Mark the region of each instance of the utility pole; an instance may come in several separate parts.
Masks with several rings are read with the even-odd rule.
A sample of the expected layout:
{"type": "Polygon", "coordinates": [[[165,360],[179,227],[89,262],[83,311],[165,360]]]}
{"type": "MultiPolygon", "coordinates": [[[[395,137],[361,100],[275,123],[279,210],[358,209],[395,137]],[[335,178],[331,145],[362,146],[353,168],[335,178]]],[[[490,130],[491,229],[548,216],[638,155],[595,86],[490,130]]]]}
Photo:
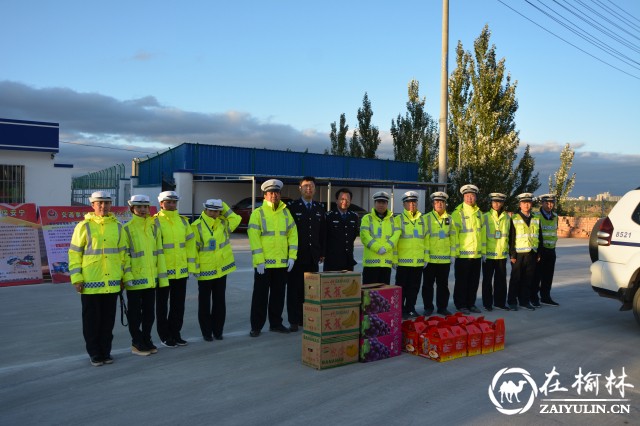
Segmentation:
{"type": "Polygon", "coordinates": [[[447,128],[448,106],[448,48],[449,0],[443,0],[442,31],[441,85],[440,104],[439,133],[439,166],[438,183],[445,185],[447,182],[447,128]]]}

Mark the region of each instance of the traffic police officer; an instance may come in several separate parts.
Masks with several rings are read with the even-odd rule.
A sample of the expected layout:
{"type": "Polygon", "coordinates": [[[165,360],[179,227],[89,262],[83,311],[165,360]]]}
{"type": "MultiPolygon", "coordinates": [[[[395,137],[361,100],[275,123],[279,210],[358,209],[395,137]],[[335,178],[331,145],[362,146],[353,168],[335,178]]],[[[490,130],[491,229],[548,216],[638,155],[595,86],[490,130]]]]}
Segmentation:
{"type": "Polygon", "coordinates": [[[540,304],[548,306],[560,306],[550,296],[556,261],[556,243],[558,239],[557,233],[558,225],[558,216],[553,210],[555,203],[555,195],[551,194],[545,194],[539,197],[542,204],[540,211],[535,214],[540,220],[539,246],[538,255],[539,261],[537,265],[535,278],[531,290],[531,303],[535,306],[540,304]]]}
{"type": "Polygon", "coordinates": [[[349,210],[352,198],[352,194],[349,189],[343,188],[336,192],[336,209],[327,213],[326,220],[326,243],[325,258],[323,268],[324,271],[337,271],[344,270],[353,271],[356,262],[354,258],[354,240],[359,235],[360,221],[358,215],[354,212],[349,210]]]}
{"type": "Polygon", "coordinates": [[[282,314],[284,307],[287,272],[291,271],[297,258],[298,242],[298,235],[295,223],[289,211],[280,199],[280,193],[283,183],[275,178],[265,182],[260,186],[265,196],[262,206],[253,211],[250,217],[247,231],[252,255],[252,263],[255,268],[250,320],[251,324],[250,336],[255,338],[259,336],[268,316],[271,331],[283,333],[289,333],[289,329],[282,324],[282,314]]]}
{"type": "Polygon", "coordinates": [[[491,209],[483,215],[485,230],[486,228],[486,256],[482,264],[482,298],[484,308],[488,311],[492,311],[494,307],[498,309],[505,310],[509,309],[506,305],[507,290],[506,273],[506,260],[509,256],[509,235],[511,220],[509,216],[503,209],[504,203],[506,199],[506,195],[501,193],[491,193],[489,195],[491,202],[491,209]]]}
{"type": "Polygon", "coordinates": [[[393,213],[387,209],[390,197],[388,193],[384,191],[380,191],[373,194],[374,207],[371,211],[363,217],[360,228],[360,238],[364,247],[363,256],[363,271],[362,280],[363,284],[378,283],[390,284],[391,275],[391,271],[393,263],[393,252],[396,247],[400,234],[400,229],[396,229],[393,217],[393,213]]]}
{"type": "Polygon", "coordinates": [[[290,326],[290,331],[295,332],[302,326],[303,317],[304,287],[304,272],[319,272],[319,264],[324,261],[326,230],[326,213],[322,206],[313,199],[316,189],[314,177],[306,176],[299,181],[299,187],[301,198],[290,203],[288,208],[296,224],[298,236],[298,249],[297,258],[292,270],[288,273],[287,290],[287,309],[290,326]]]}
{"type": "Polygon", "coordinates": [[[425,254],[425,236],[426,228],[424,219],[421,213],[417,208],[419,194],[413,190],[404,193],[402,199],[404,208],[403,213],[394,217],[395,228],[400,230],[400,234],[397,247],[394,251],[394,265],[396,269],[396,275],[395,284],[402,287],[402,312],[404,317],[417,317],[418,315],[415,311],[415,306],[420,287],[423,269],[426,265],[425,254]]]}

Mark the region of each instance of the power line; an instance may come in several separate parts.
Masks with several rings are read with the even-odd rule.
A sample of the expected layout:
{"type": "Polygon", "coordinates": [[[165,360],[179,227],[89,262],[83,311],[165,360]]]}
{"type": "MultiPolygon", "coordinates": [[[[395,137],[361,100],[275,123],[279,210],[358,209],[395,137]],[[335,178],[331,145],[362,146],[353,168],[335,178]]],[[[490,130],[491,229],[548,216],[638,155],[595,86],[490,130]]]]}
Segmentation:
{"type": "Polygon", "coordinates": [[[115,147],[106,146],[90,144],[86,144],[74,142],[62,142],[60,143],[67,144],[85,146],[96,148],[110,149],[124,151],[143,153],[148,154],[153,154],[157,152],[153,151],[145,151],[115,147]]]}

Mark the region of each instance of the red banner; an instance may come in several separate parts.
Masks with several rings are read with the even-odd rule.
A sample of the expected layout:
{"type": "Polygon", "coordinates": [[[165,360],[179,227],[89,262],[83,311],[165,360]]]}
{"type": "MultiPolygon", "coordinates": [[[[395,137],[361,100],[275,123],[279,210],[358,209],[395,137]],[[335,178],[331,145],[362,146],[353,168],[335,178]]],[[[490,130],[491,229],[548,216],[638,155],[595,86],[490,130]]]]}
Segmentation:
{"type": "Polygon", "coordinates": [[[23,204],[0,204],[0,286],[4,286],[43,283],[42,264],[38,232],[39,225],[37,219],[37,212],[35,204],[27,203],[23,204]]]}

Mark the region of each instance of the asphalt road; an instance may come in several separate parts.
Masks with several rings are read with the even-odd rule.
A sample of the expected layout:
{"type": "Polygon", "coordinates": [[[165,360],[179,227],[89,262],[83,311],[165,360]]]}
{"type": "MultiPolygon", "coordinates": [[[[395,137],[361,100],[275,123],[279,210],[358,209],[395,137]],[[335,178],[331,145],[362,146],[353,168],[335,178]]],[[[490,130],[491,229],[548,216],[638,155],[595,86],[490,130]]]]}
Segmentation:
{"type": "MultiPolygon", "coordinates": [[[[424,424],[637,424],[640,404],[640,328],[630,312],[618,312],[619,302],[598,297],[590,288],[587,240],[561,239],[553,295],[560,308],[544,307],[533,312],[486,312],[487,319],[505,318],[507,343],[504,351],[441,363],[406,354],[374,363],[359,363],[319,372],[301,364],[301,333],[286,335],[265,332],[258,338],[248,337],[252,276],[246,235],[233,235],[238,270],[230,275],[227,286],[227,319],[223,341],[203,342],[197,323],[197,284],[190,278],[183,336],[190,342],[186,348],[160,348],[159,353],[146,358],[130,354],[128,331],[117,322],[114,332],[114,364],[91,368],[82,339],[79,298],[70,285],[48,284],[0,288],[0,425],[62,424],[66,425],[201,424],[315,425],[338,424],[367,425],[424,424]],[[501,404],[503,408],[521,409],[522,413],[510,415],[499,412],[489,395],[500,401],[499,389],[491,387],[495,376],[523,383],[519,404],[501,404]],[[539,389],[555,367],[556,376],[552,376],[545,396],[539,389]],[[504,368],[512,368],[510,376],[497,374],[504,368]],[[558,413],[569,409],[583,413],[558,413]],[[619,401],[593,401],[614,398],[619,401]]],[[[357,248],[357,258],[361,257],[361,247],[357,248]]]]}

